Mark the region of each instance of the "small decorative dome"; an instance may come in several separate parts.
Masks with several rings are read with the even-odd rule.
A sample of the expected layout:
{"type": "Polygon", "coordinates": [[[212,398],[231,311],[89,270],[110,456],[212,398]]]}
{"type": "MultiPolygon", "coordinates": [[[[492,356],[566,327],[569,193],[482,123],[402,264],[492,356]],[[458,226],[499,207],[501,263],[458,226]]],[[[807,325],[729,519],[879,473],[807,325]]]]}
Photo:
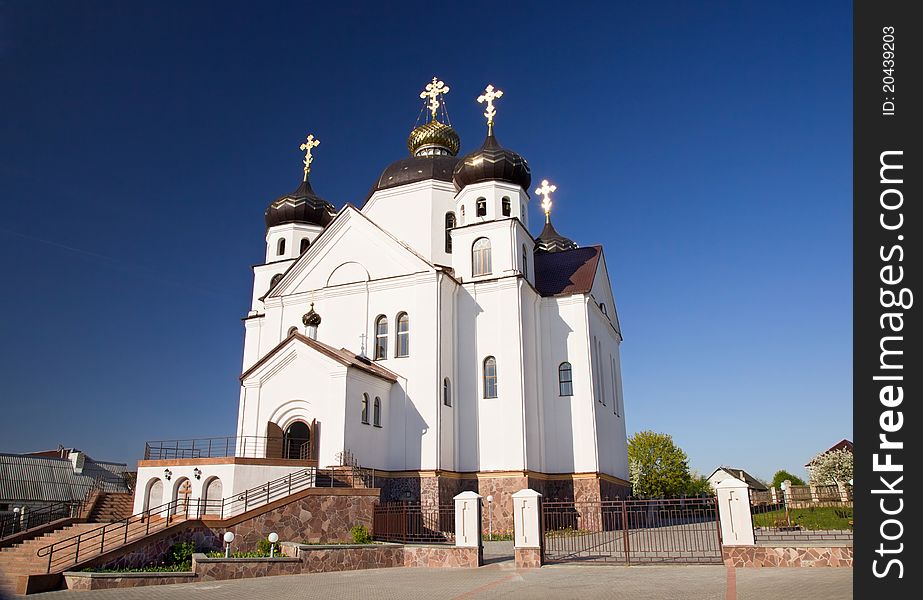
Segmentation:
{"type": "Polygon", "coordinates": [[[433,119],[427,123],[418,126],[413,129],[408,137],[407,144],[408,149],[413,156],[443,155],[456,156],[460,147],[460,138],[456,131],[450,126],[433,119]]]}
{"type": "Polygon", "coordinates": [[[458,191],[468,185],[485,181],[504,181],[516,184],[526,191],[531,184],[531,171],[526,159],[514,151],[503,148],[499,143],[491,130],[481,147],[477,150],[463,157],[455,169],[453,180],[458,191]]]}
{"type": "Polygon", "coordinates": [[[305,179],[294,192],[282,196],[273,201],[265,211],[265,221],[267,228],[288,223],[303,223],[317,225],[324,227],[331,222],[336,213],[336,209],[329,203],[314,192],[306,176],[305,179]]]}
{"type": "Polygon", "coordinates": [[[321,324],[321,318],[319,314],[314,311],[314,303],[312,302],[310,306],[310,310],[303,316],[302,321],[304,326],[308,327],[312,326],[316,327],[321,324]]]}
{"type": "Polygon", "coordinates": [[[576,243],[558,233],[552,225],[549,217],[546,221],[545,226],[539,236],[535,241],[535,253],[550,253],[576,249],[578,247],[576,243]]]}

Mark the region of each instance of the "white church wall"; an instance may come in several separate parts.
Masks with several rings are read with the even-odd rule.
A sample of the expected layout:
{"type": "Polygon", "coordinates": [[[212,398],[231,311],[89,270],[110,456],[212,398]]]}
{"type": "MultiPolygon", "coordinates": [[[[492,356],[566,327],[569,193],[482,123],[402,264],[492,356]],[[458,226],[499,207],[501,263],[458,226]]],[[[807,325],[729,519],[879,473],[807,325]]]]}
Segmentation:
{"type": "Polygon", "coordinates": [[[400,240],[404,242],[429,261],[436,264],[449,265],[451,258],[445,251],[444,221],[446,212],[455,211],[455,189],[453,183],[434,180],[428,180],[374,192],[361,211],[377,224],[400,240]]]}
{"type": "Polygon", "coordinates": [[[543,368],[541,376],[545,392],[544,414],[544,462],[546,471],[553,473],[592,472],[597,471],[597,461],[593,378],[591,364],[590,343],[587,338],[588,328],[583,294],[566,297],[545,298],[541,301],[543,368]],[[560,396],[558,368],[564,361],[572,365],[572,396],[560,396]]]}
{"type": "Polygon", "coordinates": [[[453,251],[452,266],[458,279],[465,282],[477,280],[486,280],[506,276],[515,275],[521,272],[522,245],[533,243],[521,223],[515,219],[505,219],[497,221],[488,221],[471,225],[457,227],[453,232],[453,251]],[[489,274],[473,276],[473,244],[481,238],[489,239],[491,246],[491,270],[489,274]]]}
{"type": "Polygon", "coordinates": [[[525,413],[526,441],[526,469],[544,472],[543,455],[543,408],[545,400],[540,375],[544,368],[539,331],[539,317],[540,295],[522,278],[519,282],[519,309],[521,317],[523,367],[521,374],[524,389],[523,402],[525,413]]]}
{"type": "Polygon", "coordinates": [[[437,401],[439,416],[438,432],[439,436],[439,469],[456,471],[457,442],[458,438],[456,412],[456,370],[455,366],[457,358],[456,311],[456,295],[457,285],[451,277],[443,274],[439,279],[439,306],[437,311],[439,322],[438,338],[439,358],[439,371],[437,379],[439,394],[437,401]],[[449,382],[449,396],[450,406],[444,405],[443,382],[447,378],[449,382]]]}
{"type": "Polygon", "coordinates": [[[254,281],[252,293],[251,306],[251,313],[262,313],[264,309],[262,298],[268,293],[272,279],[275,275],[284,273],[295,261],[292,259],[273,261],[266,264],[253,266],[254,281]]]}
{"type": "Polygon", "coordinates": [[[508,278],[500,280],[465,285],[459,293],[459,359],[458,364],[459,416],[464,420],[459,430],[465,447],[460,451],[461,470],[507,470],[524,468],[524,448],[521,344],[518,309],[519,301],[518,278],[508,278]],[[485,398],[483,386],[483,364],[487,356],[494,356],[497,364],[497,398],[485,398]]]}
{"type": "Polygon", "coordinates": [[[242,415],[239,436],[266,437],[269,423],[274,423],[284,430],[297,420],[310,424],[315,419],[320,422],[320,444],[318,460],[320,465],[335,464],[336,452],[343,449],[344,415],[346,392],[346,367],[296,340],[292,340],[288,345],[243,381],[242,415]]]}
{"type": "Polygon", "coordinates": [[[528,227],[528,209],[529,197],[518,185],[506,182],[496,181],[486,181],[466,186],[461,190],[455,200],[455,209],[457,214],[464,212],[465,222],[458,225],[469,225],[502,219],[517,218],[528,227]],[[477,211],[478,200],[484,199],[486,214],[479,217],[477,211]],[[503,209],[504,199],[509,200],[509,214],[504,214],[503,209]]]}
{"type": "Polygon", "coordinates": [[[348,449],[363,467],[387,468],[390,451],[390,443],[394,433],[391,428],[392,415],[389,410],[391,403],[391,382],[372,376],[356,369],[350,369],[346,381],[345,417],[344,430],[344,449],[348,449]],[[381,399],[381,419],[380,426],[375,426],[374,413],[375,398],[381,399]],[[362,423],[362,402],[364,393],[368,398],[368,423],[362,423]]]}
{"type": "Polygon", "coordinates": [[[588,302],[588,310],[591,338],[597,341],[597,349],[594,353],[594,367],[598,372],[596,373],[598,393],[603,394],[604,402],[595,402],[595,416],[598,441],[598,451],[601,471],[628,480],[626,432],[624,414],[624,399],[622,393],[619,354],[619,339],[607,315],[602,313],[597,303],[591,297],[588,302]]]}
{"type": "Polygon", "coordinates": [[[266,236],[266,263],[270,263],[288,259],[296,259],[301,253],[302,240],[307,239],[310,245],[318,237],[323,228],[319,226],[300,223],[288,223],[268,228],[266,236]],[[282,239],[285,243],[280,246],[282,239]]]}

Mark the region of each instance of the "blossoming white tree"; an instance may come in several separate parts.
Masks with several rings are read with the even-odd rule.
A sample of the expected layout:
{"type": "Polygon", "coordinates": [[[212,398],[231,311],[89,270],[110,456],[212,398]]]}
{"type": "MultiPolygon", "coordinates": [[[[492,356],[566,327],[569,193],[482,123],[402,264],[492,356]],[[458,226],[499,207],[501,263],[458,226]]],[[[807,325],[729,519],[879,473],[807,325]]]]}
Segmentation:
{"type": "Polygon", "coordinates": [[[813,458],[809,464],[810,478],[810,483],[817,485],[832,485],[838,482],[847,483],[853,479],[853,453],[845,449],[839,449],[820,454],[813,458]]]}

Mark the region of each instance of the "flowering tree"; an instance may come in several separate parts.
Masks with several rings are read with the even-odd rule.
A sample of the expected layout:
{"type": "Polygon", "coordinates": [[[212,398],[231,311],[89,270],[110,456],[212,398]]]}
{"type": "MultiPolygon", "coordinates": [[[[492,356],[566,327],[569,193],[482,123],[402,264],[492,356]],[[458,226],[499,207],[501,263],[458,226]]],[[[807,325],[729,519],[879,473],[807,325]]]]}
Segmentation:
{"type": "Polygon", "coordinates": [[[839,449],[820,454],[810,461],[810,483],[817,485],[827,485],[839,482],[846,483],[853,479],[853,453],[845,449],[839,449]]]}

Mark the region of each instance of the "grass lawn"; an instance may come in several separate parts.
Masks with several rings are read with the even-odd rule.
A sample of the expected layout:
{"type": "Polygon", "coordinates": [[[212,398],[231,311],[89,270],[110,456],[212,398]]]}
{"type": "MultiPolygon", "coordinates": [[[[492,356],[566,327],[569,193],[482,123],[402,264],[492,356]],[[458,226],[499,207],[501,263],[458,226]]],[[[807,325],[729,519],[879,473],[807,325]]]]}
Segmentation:
{"type": "MultiPolygon", "coordinates": [[[[849,523],[853,518],[853,509],[850,505],[841,507],[816,507],[791,509],[789,512],[792,526],[799,526],[803,529],[812,530],[851,530],[853,526],[849,523]]],[[[753,515],[754,527],[780,527],[787,526],[785,510],[776,510],[769,512],[753,515]]]]}

